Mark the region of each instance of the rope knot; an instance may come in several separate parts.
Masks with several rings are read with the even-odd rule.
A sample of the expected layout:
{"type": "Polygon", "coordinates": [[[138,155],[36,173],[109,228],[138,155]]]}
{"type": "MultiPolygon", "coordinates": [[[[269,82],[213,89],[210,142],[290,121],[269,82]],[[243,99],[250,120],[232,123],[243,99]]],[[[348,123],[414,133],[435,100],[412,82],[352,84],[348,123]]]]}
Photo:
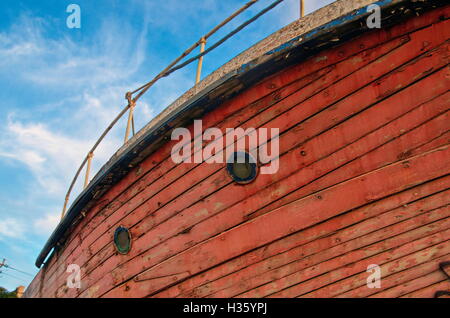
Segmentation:
{"type": "Polygon", "coordinates": [[[135,102],[132,98],[132,94],[131,92],[127,92],[125,95],[125,99],[127,99],[128,103],[128,104],[130,107],[134,107],[135,106],[135,102]]]}

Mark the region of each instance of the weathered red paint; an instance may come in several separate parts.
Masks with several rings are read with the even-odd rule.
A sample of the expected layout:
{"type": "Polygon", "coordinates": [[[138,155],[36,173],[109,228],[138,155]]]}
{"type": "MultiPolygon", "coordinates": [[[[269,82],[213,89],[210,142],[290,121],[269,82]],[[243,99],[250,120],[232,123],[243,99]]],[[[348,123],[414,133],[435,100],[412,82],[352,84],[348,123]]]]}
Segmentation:
{"type": "Polygon", "coordinates": [[[222,164],[175,164],[169,157],[175,141],[169,141],[135,168],[101,197],[71,231],[64,247],[49,260],[27,289],[27,296],[64,297],[391,297],[432,297],[435,291],[449,289],[449,283],[438,267],[439,262],[449,260],[450,149],[449,124],[450,94],[449,41],[450,35],[449,6],[409,20],[388,30],[377,30],[275,74],[228,101],[203,117],[203,127],[280,128],[280,169],[275,175],[261,175],[252,183],[244,186],[233,183],[222,164]],[[134,239],[131,252],[126,255],[117,254],[112,243],[113,232],[118,225],[130,227],[134,239]],[[380,264],[384,276],[382,290],[368,289],[365,284],[367,264],[380,264]],[[79,290],[66,288],[67,264],[80,264],[82,271],[82,286],[79,290]]]}

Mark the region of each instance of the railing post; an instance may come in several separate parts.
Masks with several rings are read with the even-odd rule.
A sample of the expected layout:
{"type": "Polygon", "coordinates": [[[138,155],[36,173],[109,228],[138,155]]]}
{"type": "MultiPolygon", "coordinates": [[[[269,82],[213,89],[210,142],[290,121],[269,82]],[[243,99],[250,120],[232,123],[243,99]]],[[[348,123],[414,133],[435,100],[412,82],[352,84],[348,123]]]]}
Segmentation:
{"type": "MultiPolygon", "coordinates": [[[[196,79],[195,84],[199,83],[201,75],[202,65],[203,60],[203,56],[201,56],[198,61],[197,71],[196,75],[196,79]]],[[[200,53],[203,53],[205,48],[206,40],[203,36],[200,41],[201,44],[200,49],[200,53]]]]}
{"type": "Polygon", "coordinates": [[[93,153],[91,152],[90,151],[87,157],[87,164],[85,177],[84,188],[86,188],[88,186],[89,182],[89,178],[91,166],[91,162],[93,157],[93,153]]]}
{"type": "Polygon", "coordinates": [[[134,125],[133,114],[135,105],[135,101],[131,98],[131,93],[127,91],[126,98],[128,100],[129,110],[129,115],[126,130],[125,134],[124,143],[126,143],[127,142],[130,131],[131,126],[134,125]]]}
{"type": "Polygon", "coordinates": [[[66,211],[69,198],[69,197],[68,193],[65,198],[63,209],[61,215],[61,220],[62,220],[64,216],[66,211]]]}
{"type": "Polygon", "coordinates": [[[305,9],[305,5],[304,0],[300,0],[300,17],[302,18],[304,17],[305,9]]]}

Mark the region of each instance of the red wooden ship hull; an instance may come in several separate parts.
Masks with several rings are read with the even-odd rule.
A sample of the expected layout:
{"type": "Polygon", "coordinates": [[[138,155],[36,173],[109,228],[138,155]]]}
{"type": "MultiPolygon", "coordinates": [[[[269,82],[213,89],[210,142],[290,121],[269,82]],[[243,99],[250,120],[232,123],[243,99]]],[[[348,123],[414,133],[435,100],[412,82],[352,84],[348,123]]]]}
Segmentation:
{"type": "MultiPolygon", "coordinates": [[[[445,263],[450,261],[450,94],[449,41],[450,35],[449,6],[438,6],[380,29],[370,30],[350,39],[316,52],[307,58],[295,61],[232,95],[201,116],[203,128],[216,127],[224,131],[228,127],[279,128],[279,170],[273,174],[259,174],[253,182],[240,185],[231,179],[223,163],[174,163],[170,153],[177,141],[165,140],[135,165],[106,191],[96,198],[67,232],[63,241],[48,259],[26,291],[25,297],[432,297],[450,292],[450,282],[445,263]],[[119,225],[131,229],[132,249],[126,254],[118,253],[113,243],[114,232],[119,225]],[[81,288],[67,287],[67,266],[77,263],[81,269],[81,288]],[[373,264],[379,266],[381,273],[381,288],[368,288],[368,266],[373,264]]],[[[186,126],[193,133],[192,123],[186,126]]]]}

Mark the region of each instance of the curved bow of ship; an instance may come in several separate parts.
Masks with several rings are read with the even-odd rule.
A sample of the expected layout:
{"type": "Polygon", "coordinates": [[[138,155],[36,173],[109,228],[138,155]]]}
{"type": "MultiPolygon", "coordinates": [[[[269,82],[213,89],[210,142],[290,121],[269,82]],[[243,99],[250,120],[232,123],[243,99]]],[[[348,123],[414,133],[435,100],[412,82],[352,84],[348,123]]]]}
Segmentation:
{"type": "MultiPolygon", "coordinates": [[[[125,143],[100,170],[73,202],[36,259],[39,272],[25,292],[24,297],[442,297],[450,294],[450,119],[450,70],[449,66],[450,6],[442,0],[357,0],[338,1],[286,26],[239,55],[194,86],[125,143]],[[69,268],[79,271],[79,280],[73,282],[69,268]],[[245,135],[228,138],[229,129],[245,135]],[[180,150],[184,154],[180,161],[173,156],[180,150]],[[243,140],[241,150],[234,147],[243,140]]],[[[130,97],[126,111],[135,107],[130,97]]]]}

